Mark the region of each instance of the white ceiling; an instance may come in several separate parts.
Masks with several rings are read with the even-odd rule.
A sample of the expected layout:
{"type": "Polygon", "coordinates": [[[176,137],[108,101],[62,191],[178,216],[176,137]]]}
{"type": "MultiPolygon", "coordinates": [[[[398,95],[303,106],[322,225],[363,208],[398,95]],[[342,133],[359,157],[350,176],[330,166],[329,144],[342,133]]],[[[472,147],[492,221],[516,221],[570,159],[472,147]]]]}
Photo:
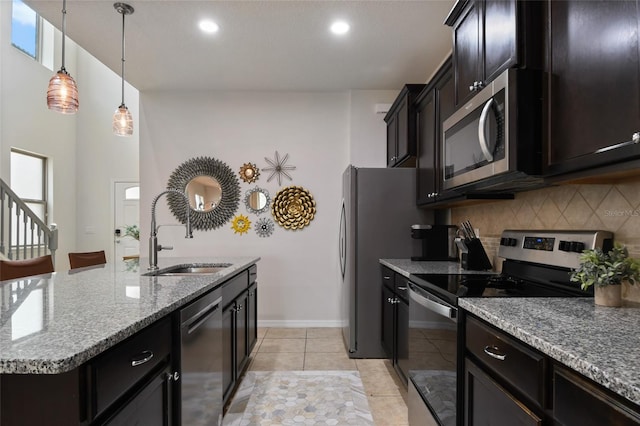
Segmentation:
{"type": "MultiPolygon", "coordinates": [[[[352,89],[400,89],[404,83],[424,83],[450,52],[452,41],[451,29],[442,24],[455,0],[363,0],[355,1],[333,0],[209,0],[185,1],[157,0],[133,0],[128,2],[136,11],[126,18],[126,80],[139,90],[171,89],[194,90],[283,90],[328,91],[352,89]],[[336,37],[328,31],[329,24],[338,18],[351,23],[351,31],[346,36],[336,37]],[[219,24],[220,32],[208,36],[198,29],[197,24],[201,18],[211,18],[219,24]]],[[[122,16],[114,10],[113,1],[95,0],[67,0],[67,36],[120,75],[121,37],[122,16]]],[[[62,0],[25,0],[32,8],[60,29],[62,0]]]]}

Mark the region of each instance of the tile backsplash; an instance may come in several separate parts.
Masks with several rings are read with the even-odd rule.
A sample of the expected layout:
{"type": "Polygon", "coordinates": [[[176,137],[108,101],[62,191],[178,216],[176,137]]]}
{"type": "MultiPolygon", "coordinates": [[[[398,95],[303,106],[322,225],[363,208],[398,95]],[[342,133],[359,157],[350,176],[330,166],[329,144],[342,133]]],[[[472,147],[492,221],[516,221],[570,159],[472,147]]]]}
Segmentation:
{"type": "MultiPolygon", "coordinates": [[[[465,220],[470,220],[474,228],[478,229],[484,246],[495,267],[499,270],[499,260],[497,252],[500,235],[504,229],[539,229],[554,230],[579,229],[606,230],[614,233],[615,241],[625,244],[633,257],[640,257],[640,178],[615,184],[587,184],[563,185],[515,194],[515,200],[505,200],[482,204],[456,207],[451,209],[451,218],[453,225],[465,220]]],[[[640,286],[623,287],[623,296],[629,300],[640,301],[640,286]]]]}

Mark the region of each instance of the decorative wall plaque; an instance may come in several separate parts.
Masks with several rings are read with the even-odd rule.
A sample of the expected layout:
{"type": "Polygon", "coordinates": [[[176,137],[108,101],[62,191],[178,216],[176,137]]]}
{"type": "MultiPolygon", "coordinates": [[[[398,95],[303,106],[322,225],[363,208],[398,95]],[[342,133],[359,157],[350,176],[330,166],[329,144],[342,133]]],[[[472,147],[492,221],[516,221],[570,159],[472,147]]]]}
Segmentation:
{"type": "Polygon", "coordinates": [[[277,193],[272,203],[271,211],[274,218],[278,224],[286,229],[295,230],[301,229],[309,224],[314,217],[316,212],[316,204],[310,192],[302,187],[296,186],[290,186],[282,189],[277,193]]]}

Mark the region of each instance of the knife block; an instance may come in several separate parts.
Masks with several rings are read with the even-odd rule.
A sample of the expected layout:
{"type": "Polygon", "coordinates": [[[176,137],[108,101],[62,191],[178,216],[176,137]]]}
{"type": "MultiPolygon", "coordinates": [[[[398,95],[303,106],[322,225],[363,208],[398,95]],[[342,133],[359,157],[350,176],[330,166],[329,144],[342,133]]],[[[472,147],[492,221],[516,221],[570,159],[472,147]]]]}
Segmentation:
{"type": "Polygon", "coordinates": [[[464,270],[487,270],[492,269],[492,265],[481,242],[477,237],[472,239],[465,239],[465,244],[467,248],[467,253],[461,253],[461,265],[464,270]]]}

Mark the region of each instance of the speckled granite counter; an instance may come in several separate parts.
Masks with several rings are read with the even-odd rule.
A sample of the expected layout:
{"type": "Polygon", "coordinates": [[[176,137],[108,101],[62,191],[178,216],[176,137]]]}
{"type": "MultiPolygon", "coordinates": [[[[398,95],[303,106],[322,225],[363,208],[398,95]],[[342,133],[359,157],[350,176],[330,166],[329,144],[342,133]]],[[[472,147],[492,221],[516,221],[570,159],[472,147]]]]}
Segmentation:
{"type": "Polygon", "coordinates": [[[135,262],[120,262],[70,271],[58,272],[33,279],[0,282],[0,374],[53,374],[69,371],[107,349],[222,283],[240,271],[257,262],[259,258],[251,257],[211,258],[161,258],[158,263],[161,268],[179,264],[197,263],[229,263],[233,265],[213,275],[157,277],[140,276],[146,272],[146,259],[140,259],[140,266],[135,262]]]}
{"type": "Polygon", "coordinates": [[[640,334],[637,329],[640,322],[640,307],[636,305],[629,305],[618,308],[596,307],[592,298],[460,298],[459,306],[530,345],[547,355],[633,402],[640,405],[640,334]]]}
{"type": "Polygon", "coordinates": [[[426,273],[441,274],[487,274],[487,271],[479,271],[465,270],[461,268],[459,262],[447,261],[412,261],[408,259],[380,259],[380,263],[399,273],[408,278],[410,277],[410,274],[422,274],[426,273]]]}

